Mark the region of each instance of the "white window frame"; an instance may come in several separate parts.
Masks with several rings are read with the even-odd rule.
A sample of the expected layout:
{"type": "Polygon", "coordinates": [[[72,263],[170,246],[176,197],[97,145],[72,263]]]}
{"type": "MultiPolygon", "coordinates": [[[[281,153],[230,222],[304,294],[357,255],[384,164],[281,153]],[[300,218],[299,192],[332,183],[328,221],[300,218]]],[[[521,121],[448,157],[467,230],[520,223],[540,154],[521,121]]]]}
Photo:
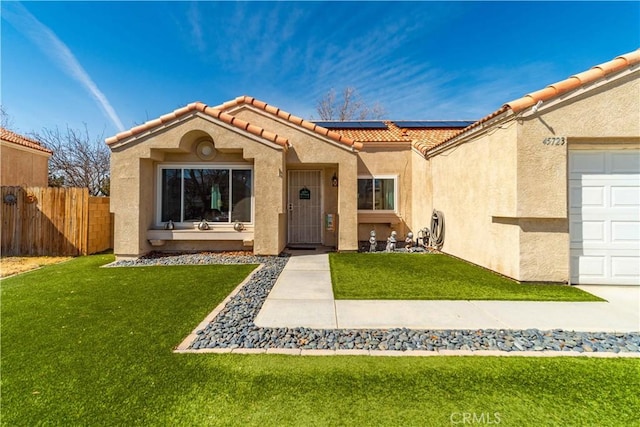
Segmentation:
{"type": "MultiPolygon", "coordinates": [[[[155,188],[156,192],[155,203],[155,226],[160,227],[166,223],[161,220],[162,216],[162,171],[166,169],[228,169],[230,172],[230,194],[232,194],[232,187],[231,172],[234,170],[251,170],[251,222],[244,222],[244,225],[253,226],[255,219],[255,175],[253,165],[242,163],[209,163],[205,164],[199,163],[162,163],[157,165],[155,188]]],[[[219,228],[227,228],[233,225],[233,222],[207,222],[212,229],[219,228]]],[[[180,211],[182,216],[184,208],[184,173],[182,173],[181,188],[181,202],[180,211]]],[[[188,221],[186,222],[175,222],[176,226],[191,227],[197,225],[199,222],[188,221]]]]}
{"type": "MultiPolygon", "coordinates": [[[[398,192],[399,184],[398,186],[399,176],[397,175],[358,175],[357,180],[366,179],[370,179],[374,180],[379,179],[393,179],[394,183],[394,210],[386,210],[374,209],[366,210],[358,209],[358,213],[398,213],[398,192]]],[[[375,193],[372,200],[376,201],[375,200],[375,193]]],[[[373,187],[375,192],[375,184],[373,187]]],[[[375,202],[374,205],[375,208],[375,202]]]]}

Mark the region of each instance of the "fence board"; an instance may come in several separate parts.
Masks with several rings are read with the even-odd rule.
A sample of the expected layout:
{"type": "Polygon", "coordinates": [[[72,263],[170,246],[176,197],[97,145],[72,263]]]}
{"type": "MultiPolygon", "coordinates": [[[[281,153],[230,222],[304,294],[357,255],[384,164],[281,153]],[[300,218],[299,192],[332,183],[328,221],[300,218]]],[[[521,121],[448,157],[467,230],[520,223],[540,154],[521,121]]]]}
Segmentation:
{"type": "Polygon", "coordinates": [[[100,198],[89,197],[87,189],[78,188],[8,187],[4,186],[1,189],[1,211],[0,223],[2,227],[0,240],[2,255],[59,255],[76,256],[90,253],[89,243],[90,239],[95,247],[99,247],[103,250],[110,246],[111,234],[99,237],[93,236],[90,227],[90,221],[102,221],[102,229],[110,230],[111,222],[108,213],[108,201],[93,200],[100,198]],[[99,203],[107,209],[106,217],[91,219],[89,206],[93,203],[99,203]],[[10,203],[5,197],[10,194],[15,196],[15,203],[10,203]]]}

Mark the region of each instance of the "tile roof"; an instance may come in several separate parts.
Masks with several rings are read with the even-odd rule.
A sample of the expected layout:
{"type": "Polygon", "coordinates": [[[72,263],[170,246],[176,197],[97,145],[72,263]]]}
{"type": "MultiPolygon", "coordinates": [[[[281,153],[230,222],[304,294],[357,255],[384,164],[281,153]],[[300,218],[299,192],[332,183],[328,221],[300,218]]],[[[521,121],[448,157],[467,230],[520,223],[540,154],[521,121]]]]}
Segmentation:
{"type": "Polygon", "coordinates": [[[369,143],[409,143],[419,151],[423,153],[430,148],[458,133],[460,128],[401,128],[392,121],[384,120],[387,129],[332,129],[336,132],[366,146],[369,143]]]}
{"type": "Polygon", "coordinates": [[[155,119],[106,139],[108,145],[130,138],[163,125],[185,115],[201,112],[259,137],[286,148],[290,145],[288,139],[274,133],[233,116],[230,110],[244,104],[252,106],[311,131],[328,138],[338,143],[357,150],[362,149],[362,144],[354,141],[335,132],[298,117],[251,97],[242,96],[213,108],[201,102],[195,102],[155,119]]]}
{"type": "Polygon", "coordinates": [[[25,137],[7,129],[0,127],[0,139],[4,141],[12,143],[26,147],[49,154],[53,154],[52,151],[44,147],[36,140],[25,137]]]}
{"type": "Polygon", "coordinates": [[[229,110],[244,105],[248,105],[264,111],[299,126],[328,138],[338,143],[352,148],[359,151],[362,147],[362,144],[353,140],[346,136],[318,125],[312,122],[293,115],[274,106],[268,104],[264,102],[248,96],[240,96],[233,100],[227,102],[216,107],[221,110],[229,110]]]}
{"type": "Polygon", "coordinates": [[[172,121],[180,117],[197,112],[201,112],[224,122],[230,125],[248,132],[285,148],[289,147],[289,143],[287,139],[267,130],[249,123],[223,111],[214,107],[210,107],[201,102],[195,102],[183,107],[175,110],[156,119],[148,121],[145,123],[106,139],[106,144],[111,145],[115,143],[135,136],[158,127],[164,124],[172,121]]]}
{"type": "Polygon", "coordinates": [[[543,89],[530,93],[522,97],[504,104],[501,108],[486,116],[469,126],[459,131],[451,137],[435,145],[440,146],[498,116],[510,110],[514,113],[519,113],[535,105],[540,101],[547,101],[597,81],[615,73],[622,71],[636,64],[640,63],[640,49],[628,53],[621,55],[610,61],[597,65],[586,71],[574,75],[564,80],[549,85],[543,89]]]}

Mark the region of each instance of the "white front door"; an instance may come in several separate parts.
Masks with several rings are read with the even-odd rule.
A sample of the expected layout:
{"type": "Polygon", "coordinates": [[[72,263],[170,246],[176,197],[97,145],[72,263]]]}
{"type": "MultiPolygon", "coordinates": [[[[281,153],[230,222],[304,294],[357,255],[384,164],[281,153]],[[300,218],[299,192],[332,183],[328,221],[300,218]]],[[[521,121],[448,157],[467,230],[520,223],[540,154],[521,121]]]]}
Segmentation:
{"type": "Polygon", "coordinates": [[[640,150],[584,151],[574,150],[569,157],[570,253],[571,284],[581,284],[640,285],[640,150]]]}
{"type": "Polygon", "coordinates": [[[321,197],[322,191],[321,171],[313,170],[293,170],[288,172],[288,243],[299,244],[320,244],[322,241],[322,201],[321,197]]]}

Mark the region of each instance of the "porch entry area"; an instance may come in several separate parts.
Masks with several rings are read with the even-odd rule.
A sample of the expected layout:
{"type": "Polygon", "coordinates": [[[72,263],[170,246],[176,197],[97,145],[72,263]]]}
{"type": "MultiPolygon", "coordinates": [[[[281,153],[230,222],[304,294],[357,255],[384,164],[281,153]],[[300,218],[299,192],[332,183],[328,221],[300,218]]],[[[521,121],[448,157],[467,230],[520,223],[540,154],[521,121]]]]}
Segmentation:
{"type": "Polygon", "coordinates": [[[322,174],[320,170],[290,170],[288,173],[288,198],[287,202],[288,216],[288,243],[293,244],[310,245],[322,243],[322,174]]]}

